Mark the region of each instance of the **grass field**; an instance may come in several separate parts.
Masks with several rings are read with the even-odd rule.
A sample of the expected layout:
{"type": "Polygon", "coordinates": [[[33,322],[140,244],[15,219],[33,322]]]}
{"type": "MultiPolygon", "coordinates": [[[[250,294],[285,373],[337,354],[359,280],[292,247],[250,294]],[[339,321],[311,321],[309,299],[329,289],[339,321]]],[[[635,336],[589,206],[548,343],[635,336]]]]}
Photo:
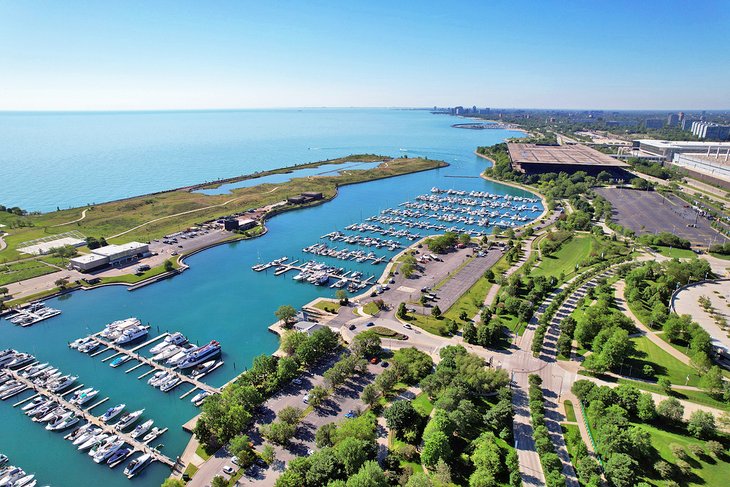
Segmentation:
{"type": "Polygon", "coordinates": [[[582,442],[582,440],[579,428],[577,425],[563,423],[560,425],[562,430],[564,439],[571,461],[571,463],[575,464],[575,450],[577,442],[582,442]]]}
{"type": "Polygon", "coordinates": [[[407,338],[406,336],[391,329],[385,327],[377,326],[372,327],[368,330],[372,331],[381,337],[399,340],[403,340],[407,338]]]}
{"type": "MultiPolygon", "coordinates": [[[[657,450],[662,459],[671,464],[676,464],[677,459],[670,449],[670,445],[674,443],[684,447],[690,457],[686,460],[692,467],[692,475],[685,479],[680,485],[701,485],[709,487],[724,485],[729,480],[730,464],[726,455],[719,459],[712,458],[706,455],[694,456],[686,448],[692,444],[704,446],[704,441],[677,432],[669,431],[644,424],[637,425],[649,432],[652,446],[657,450]]],[[[664,485],[660,481],[655,485],[664,485]]]]}
{"type": "Polygon", "coordinates": [[[477,315],[480,311],[480,307],[483,303],[493,283],[481,276],[475,284],[462,295],[457,300],[443,315],[448,318],[458,322],[462,312],[466,312],[468,318],[470,319],[477,315]]]}
{"type": "Polygon", "coordinates": [[[667,378],[674,384],[696,386],[699,380],[698,376],[693,368],[677,359],[665,351],[645,337],[640,337],[630,339],[635,343],[639,356],[628,361],[623,367],[623,373],[638,377],[642,375],[642,368],[647,364],[653,366],[656,378],[667,378]],[[688,375],[690,381],[686,384],[688,375]]]}
{"type": "Polygon", "coordinates": [[[422,392],[412,401],[412,405],[418,412],[424,416],[429,416],[433,409],[433,405],[429,399],[427,394],[422,392]]]}
{"type": "Polygon", "coordinates": [[[319,300],[312,306],[323,311],[328,311],[324,309],[326,308],[329,310],[334,310],[335,312],[339,311],[341,305],[337,302],[330,301],[324,300],[319,300]]]}
{"type": "Polygon", "coordinates": [[[570,278],[575,272],[576,265],[584,261],[590,255],[594,240],[592,236],[580,234],[576,234],[571,240],[567,242],[556,252],[550,256],[543,255],[543,258],[539,265],[531,271],[531,275],[536,276],[552,276],[559,277],[562,272],[566,278],[570,278]]]}
{"type": "Polygon", "coordinates": [[[712,252],[710,252],[710,255],[716,258],[724,260],[729,260],[730,262],[730,255],[725,255],[712,252]]]}
{"type": "Polygon", "coordinates": [[[424,315],[412,313],[408,313],[405,321],[426,331],[435,335],[443,336],[447,336],[445,333],[445,325],[443,317],[439,318],[440,319],[435,318],[429,314],[424,316],[424,315]]]}
{"type": "Polygon", "coordinates": [[[373,302],[370,302],[363,306],[363,312],[364,312],[369,315],[372,316],[376,315],[380,310],[377,305],[373,302]]]}
{"type": "MultiPolygon", "coordinates": [[[[306,178],[295,178],[285,183],[265,184],[232,190],[232,194],[210,195],[192,192],[188,188],[145,195],[117,201],[99,204],[92,202],[84,209],[88,210],[84,219],[73,224],[58,226],[80,218],[82,207],[36,215],[18,216],[0,211],[0,224],[4,224],[9,235],[3,237],[9,247],[0,252],[0,262],[6,262],[23,257],[16,249],[21,242],[75,230],[86,236],[104,237],[112,243],[122,243],[135,240],[146,241],[225,215],[278,202],[300,193],[309,191],[322,192],[326,200],[332,198],[336,193],[339,186],[380,179],[445,166],[443,162],[417,158],[389,160],[372,169],[306,178]],[[147,224],[116,239],[110,237],[158,218],[163,218],[155,223],[147,224]]],[[[387,160],[384,156],[357,155],[320,163],[333,164],[357,160],[387,160]]]]}
{"type": "Polygon", "coordinates": [[[692,250],[673,248],[661,246],[657,246],[653,249],[662,255],[670,258],[685,259],[695,259],[698,257],[692,250]]]}
{"type": "Polygon", "coordinates": [[[51,273],[58,271],[58,269],[37,260],[30,260],[11,264],[0,264],[0,287],[10,283],[28,279],[51,273]]]}
{"type": "Polygon", "coordinates": [[[564,405],[566,413],[566,420],[572,422],[576,422],[577,420],[574,408],[572,401],[568,400],[564,400],[564,405]]]}
{"type": "MultiPolygon", "coordinates": [[[[681,400],[685,400],[691,402],[724,410],[730,411],[730,404],[723,401],[719,401],[713,398],[703,391],[683,390],[673,390],[671,396],[681,400]]],[[[618,382],[632,385],[644,391],[656,393],[664,395],[664,390],[655,384],[638,381],[623,379],[619,379],[618,382]]]]}

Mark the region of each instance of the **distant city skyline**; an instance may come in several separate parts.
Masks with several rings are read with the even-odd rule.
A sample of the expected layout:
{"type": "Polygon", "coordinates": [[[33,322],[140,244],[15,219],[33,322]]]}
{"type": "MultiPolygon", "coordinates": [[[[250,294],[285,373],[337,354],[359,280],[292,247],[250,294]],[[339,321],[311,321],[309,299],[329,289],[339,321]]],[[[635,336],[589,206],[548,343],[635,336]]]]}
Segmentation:
{"type": "Polygon", "coordinates": [[[141,4],[69,1],[60,3],[0,2],[0,60],[4,66],[0,82],[0,111],[170,110],[347,107],[429,108],[461,105],[526,109],[698,111],[730,109],[730,56],[725,37],[730,20],[730,2],[711,1],[694,4],[679,1],[590,3],[574,1],[512,2],[371,2],[351,6],[336,2],[216,2],[154,1],[141,4]]]}

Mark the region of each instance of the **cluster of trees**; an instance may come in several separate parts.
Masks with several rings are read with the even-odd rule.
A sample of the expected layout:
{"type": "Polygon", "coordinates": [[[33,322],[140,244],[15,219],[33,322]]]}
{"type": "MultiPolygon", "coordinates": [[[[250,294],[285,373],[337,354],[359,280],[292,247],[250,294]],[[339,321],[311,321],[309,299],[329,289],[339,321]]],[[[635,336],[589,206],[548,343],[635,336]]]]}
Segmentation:
{"type": "Polygon", "coordinates": [[[299,407],[287,406],[278,412],[276,419],[270,423],[260,426],[259,431],[261,435],[274,443],[281,445],[287,444],[295,435],[299,424],[302,418],[303,412],[299,407]]]}
{"type": "Polygon", "coordinates": [[[673,179],[677,177],[676,173],[655,162],[646,161],[639,158],[630,158],[627,162],[632,165],[634,170],[663,180],[673,179]]]}
{"type": "Polygon", "coordinates": [[[722,255],[730,255],[730,242],[726,242],[728,243],[719,244],[715,244],[711,246],[710,245],[709,251],[712,253],[716,253],[722,255]]]}
{"type": "Polygon", "coordinates": [[[410,278],[419,268],[415,257],[412,252],[407,252],[401,259],[400,271],[405,278],[410,278]]]}
{"type": "Polygon", "coordinates": [[[303,365],[307,366],[311,365],[337,349],[339,345],[339,336],[328,327],[323,327],[313,332],[310,336],[306,333],[293,330],[289,330],[282,336],[280,346],[281,350],[287,354],[289,359],[294,360],[297,365],[303,365]]]}
{"type": "Polygon", "coordinates": [[[384,396],[391,392],[394,386],[399,382],[404,382],[408,384],[416,384],[430,373],[433,366],[433,362],[430,356],[412,347],[397,350],[394,354],[391,360],[391,367],[383,371],[377,378],[375,383],[366,385],[361,394],[361,400],[367,405],[372,407],[377,403],[381,395],[384,396]]]}
{"type": "MultiPolygon", "coordinates": [[[[651,473],[649,465],[653,465],[653,471],[662,478],[680,480],[692,471],[686,461],[686,454],[681,447],[671,449],[679,459],[674,466],[662,461],[658,452],[651,443],[649,433],[639,426],[632,426],[632,422],[652,423],[659,428],[681,430],[694,437],[707,440],[706,449],[719,456],[724,449],[720,443],[713,439],[717,433],[714,417],[711,413],[700,410],[694,412],[687,423],[683,422],[684,408],[676,398],[669,398],[656,405],[650,394],[639,390],[634,386],[623,384],[615,388],[600,386],[586,380],[579,380],[571,387],[574,393],[586,406],[587,416],[593,430],[598,452],[604,460],[605,474],[611,485],[618,487],[636,486],[640,472],[651,473]]],[[[577,461],[577,467],[581,480],[598,472],[591,466],[582,472],[583,461],[577,461]]],[[[600,485],[597,481],[588,485],[600,485]]]]}
{"type": "Polygon", "coordinates": [[[542,380],[538,374],[531,374],[529,377],[529,405],[533,430],[533,437],[535,444],[536,451],[538,452],[545,476],[546,484],[549,487],[565,486],[565,478],[562,473],[562,462],[557,454],[548,429],[545,423],[545,417],[544,398],[541,386],[542,380]]]}
{"type": "Polygon", "coordinates": [[[558,230],[556,231],[551,229],[545,236],[541,248],[543,255],[549,256],[561,248],[563,244],[564,244],[571,240],[574,235],[574,232],[567,230],[558,230]]]}
{"type": "Polygon", "coordinates": [[[87,247],[91,250],[97,249],[101,247],[107,246],[108,244],[104,237],[101,237],[100,239],[90,236],[85,239],[86,241],[87,247]]]}
{"type": "Polygon", "coordinates": [[[555,277],[536,276],[525,276],[520,272],[514,272],[503,286],[504,292],[496,297],[492,308],[495,315],[509,315],[517,317],[521,322],[528,322],[532,317],[537,307],[554,288],[558,281],[555,277]]]}
{"type": "Polygon", "coordinates": [[[459,240],[459,235],[453,232],[447,232],[442,235],[429,238],[425,241],[428,248],[431,252],[440,253],[444,253],[455,246],[459,240]]]}
{"type": "Polygon", "coordinates": [[[345,420],[339,423],[328,423],[317,430],[315,440],[319,450],[308,456],[298,457],[289,462],[287,468],[275,483],[276,487],[317,487],[326,485],[330,487],[386,487],[390,485],[385,473],[375,461],[377,451],[376,438],[376,417],[371,413],[367,413],[356,418],[345,420]]]}
{"type": "MultiPolygon", "coordinates": [[[[592,219],[591,213],[578,209],[577,209],[566,216],[563,214],[557,223],[558,228],[569,230],[587,231],[591,230],[592,226],[591,217],[592,219]]],[[[580,199],[577,201],[585,201],[580,199]]],[[[588,208],[593,208],[588,205],[588,208]]]]}
{"type": "Polygon", "coordinates": [[[440,350],[441,361],[438,365],[434,373],[424,378],[421,382],[421,388],[432,398],[437,397],[441,398],[445,395],[462,398],[473,397],[480,397],[485,394],[493,392],[508,384],[509,377],[505,369],[490,369],[485,367],[484,360],[476,354],[468,353],[464,347],[449,345],[440,350]]]}
{"type": "Polygon", "coordinates": [[[580,346],[594,352],[586,358],[583,364],[586,369],[599,373],[614,370],[627,359],[636,354],[635,344],[628,337],[629,333],[635,330],[632,320],[622,313],[610,307],[613,296],[605,292],[599,295],[596,303],[586,309],[583,317],[575,326],[574,336],[580,346]]]}
{"type": "Polygon", "coordinates": [[[499,318],[493,315],[492,311],[488,308],[483,308],[480,314],[480,322],[477,327],[470,321],[466,321],[463,327],[462,336],[465,342],[471,344],[477,344],[485,348],[497,345],[499,342],[505,338],[504,326],[499,318]]]}
{"type": "Polygon", "coordinates": [[[638,237],[638,241],[646,245],[655,246],[664,246],[682,249],[691,249],[691,242],[687,240],[669,232],[661,232],[656,234],[645,234],[638,237]]]}
{"type": "Polygon", "coordinates": [[[297,335],[285,335],[288,345],[293,347],[293,356],[278,358],[274,356],[263,354],[254,358],[251,368],[241,375],[236,382],[225,388],[221,394],[208,397],[202,407],[201,415],[196,425],[194,432],[199,441],[209,450],[213,450],[229,441],[245,429],[251,420],[254,409],[260,405],[283,384],[287,383],[299,374],[300,366],[312,364],[337,349],[339,345],[339,338],[331,329],[325,327],[316,331],[310,336],[296,332],[290,332],[297,335]]]}
{"type": "Polygon", "coordinates": [[[75,246],[69,245],[65,245],[63,246],[50,249],[50,254],[57,257],[65,259],[73,257],[79,254],[75,246]]]}
{"type": "Polygon", "coordinates": [[[0,211],[3,211],[14,215],[21,216],[26,215],[28,212],[24,210],[19,207],[7,207],[3,205],[0,205],[0,211]]]}

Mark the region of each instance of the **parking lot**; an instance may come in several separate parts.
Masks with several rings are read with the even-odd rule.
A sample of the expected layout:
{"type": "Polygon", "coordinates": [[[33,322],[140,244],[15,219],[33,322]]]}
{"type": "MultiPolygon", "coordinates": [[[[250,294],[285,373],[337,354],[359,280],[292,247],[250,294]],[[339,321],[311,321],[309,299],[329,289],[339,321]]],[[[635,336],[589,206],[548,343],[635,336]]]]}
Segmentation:
{"type": "Polygon", "coordinates": [[[723,236],[711,228],[709,220],[697,214],[686,202],[671,194],[666,197],[657,192],[614,188],[595,188],[596,193],[607,199],[613,205],[612,218],[614,222],[626,228],[633,230],[637,235],[662,232],[669,232],[688,240],[695,246],[707,247],[713,243],[718,243],[726,240],[723,236]]]}

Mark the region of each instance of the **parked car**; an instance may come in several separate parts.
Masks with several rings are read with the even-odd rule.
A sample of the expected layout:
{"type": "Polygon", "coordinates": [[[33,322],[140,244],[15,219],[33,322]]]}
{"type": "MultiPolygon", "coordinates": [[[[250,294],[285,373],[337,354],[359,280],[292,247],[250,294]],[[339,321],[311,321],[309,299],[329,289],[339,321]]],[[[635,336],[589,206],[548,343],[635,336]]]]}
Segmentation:
{"type": "Polygon", "coordinates": [[[377,357],[373,357],[372,359],[371,357],[370,363],[373,364],[377,364],[379,360],[379,358],[377,357]]]}
{"type": "Polygon", "coordinates": [[[294,378],[292,381],[293,383],[297,385],[301,385],[302,384],[302,380],[298,378],[294,378]]]}
{"type": "Polygon", "coordinates": [[[384,361],[380,363],[380,366],[384,368],[387,368],[389,365],[390,364],[386,361],[384,361]]]}
{"type": "Polygon", "coordinates": [[[409,324],[407,323],[403,325],[404,327],[404,328],[408,329],[412,329],[412,326],[409,324]]]}
{"type": "Polygon", "coordinates": [[[309,399],[309,395],[308,394],[304,396],[303,399],[302,399],[305,404],[308,404],[309,399]]]}
{"type": "Polygon", "coordinates": [[[349,330],[353,330],[357,327],[353,324],[352,324],[351,325],[350,324],[348,328],[349,330]]]}
{"type": "Polygon", "coordinates": [[[223,467],[223,472],[229,475],[233,475],[235,473],[235,469],[232,467],[227,465],[223,467]]]}
{"type": "Polygon", "coordinates": [[[373,322],[369,322],[365,325],[368,327],[370,327],[374,326],[374,323],[373,322]]]}
{"type": "Polygon", "coordinates": [[[345,415],[346,418],[354,418],[358,415],[353,410],[349,410],[345,415]]]}

